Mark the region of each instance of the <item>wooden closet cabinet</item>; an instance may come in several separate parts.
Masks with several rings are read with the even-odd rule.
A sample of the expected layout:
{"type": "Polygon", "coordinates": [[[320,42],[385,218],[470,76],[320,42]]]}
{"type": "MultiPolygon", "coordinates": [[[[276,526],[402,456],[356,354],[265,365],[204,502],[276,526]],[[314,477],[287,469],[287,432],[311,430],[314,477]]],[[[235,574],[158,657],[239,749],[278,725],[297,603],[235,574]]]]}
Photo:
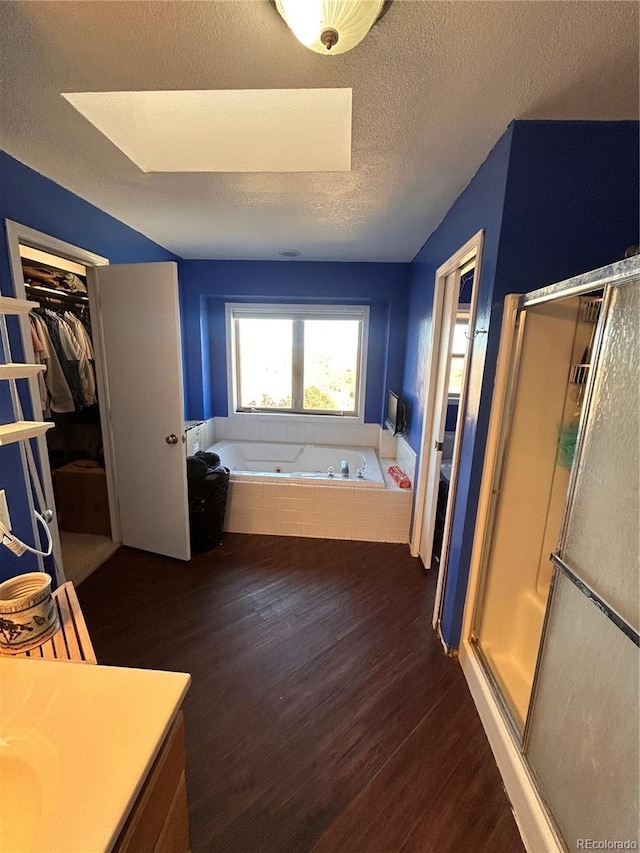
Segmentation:
{"type": "Polygon", "coordinates": [[[185,853],[190,850],[185,775],[185,747],[183,713],[179,711],[113,849],[119,853],[185,853]]]}

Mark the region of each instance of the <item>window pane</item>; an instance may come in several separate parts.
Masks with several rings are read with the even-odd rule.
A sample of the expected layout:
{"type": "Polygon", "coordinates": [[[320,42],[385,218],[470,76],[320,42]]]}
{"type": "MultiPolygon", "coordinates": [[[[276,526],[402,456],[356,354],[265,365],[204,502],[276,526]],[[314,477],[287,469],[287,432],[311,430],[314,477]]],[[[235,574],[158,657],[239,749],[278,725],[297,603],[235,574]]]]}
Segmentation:
{"type": "Polygon", "coordinates": [[[292,359],[293,321],[289,319],[265,319],[241,318],[237,320],[238,384],[238,399],[240,408],[263,408],[292,409],[292,359]]]}
{"type": "Polygon", "coordinates": [[[450,374],[449,379],[448,394],[452,396],[455,395],[459,396],[461,392],[465,356],[453,356],[451,362],[450,374]]]}
{"type": "Polygon", "coordinates": [[[468,319],[457,320],[454,329],[452,352],[455,355],[463,355],[466,353],[467,345],[467,340],[466,335],[468,331],[468,319]]]}
{"type": "Polygon", "coordinates": [[[360,334],[360,322],[356,320],[304,320],[304,372],[303,389],[305,410],[339,411],[354,412],[356,408],[358,353],[360,334]]]}

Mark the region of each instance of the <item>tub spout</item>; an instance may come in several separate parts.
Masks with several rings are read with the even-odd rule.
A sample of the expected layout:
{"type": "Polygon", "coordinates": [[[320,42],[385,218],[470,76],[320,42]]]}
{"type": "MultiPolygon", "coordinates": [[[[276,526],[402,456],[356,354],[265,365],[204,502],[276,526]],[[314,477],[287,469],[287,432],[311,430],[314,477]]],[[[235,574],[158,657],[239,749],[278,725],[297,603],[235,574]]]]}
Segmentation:
{"type": "Polygon", "coordinates": [[[341,474],[343,478],[349,478],[349,468],[348,464],[346,460],[342,460],[341,463],[341,474]]]}

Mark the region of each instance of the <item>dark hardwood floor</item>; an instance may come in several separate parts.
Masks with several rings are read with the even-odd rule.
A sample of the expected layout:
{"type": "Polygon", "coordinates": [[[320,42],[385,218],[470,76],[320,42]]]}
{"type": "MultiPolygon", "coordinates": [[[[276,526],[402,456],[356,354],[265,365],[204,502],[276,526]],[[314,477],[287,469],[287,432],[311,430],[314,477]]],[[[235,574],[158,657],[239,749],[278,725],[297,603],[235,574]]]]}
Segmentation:
{"type": "Polygon", "coordinates": [[[100,664],[188,671],[194,679],[185,704],[188,785],[192,851],[233,851],[237,853],[429,853],[519,853],[524,850],[490,750],[457,661],[446,658],[430,627],[435,573],[425,574],[403,545],[228,534],[217,549],[185,563],[122,548],[78,588],[79,597],[100,664]]]}

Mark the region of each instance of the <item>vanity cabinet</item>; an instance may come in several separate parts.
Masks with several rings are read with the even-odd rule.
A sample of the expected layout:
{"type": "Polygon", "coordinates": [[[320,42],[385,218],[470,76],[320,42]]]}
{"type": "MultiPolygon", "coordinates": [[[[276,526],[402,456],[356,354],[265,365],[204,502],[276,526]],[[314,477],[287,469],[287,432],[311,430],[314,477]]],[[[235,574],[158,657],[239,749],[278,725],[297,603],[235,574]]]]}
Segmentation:
{"type": "Polygon", "coordinates": [[[52,850],[97,853],[112,851],[183,853],[189,849],[184,770],[185,750],[181,706],[190,685],[189,674],[64,662],[0,656],[0,683],[2,687],[0,722],[4,745],[0,773],[11,780],[0,795],[0,850],[33,853],[52,850]]]}
{"type": "Polygon", "coordinates": [[[189,835],[185,775],[185,745],[183,713],[179,711],[113,849],[118,853],[186,853],[189,849],[189,835]]]}

